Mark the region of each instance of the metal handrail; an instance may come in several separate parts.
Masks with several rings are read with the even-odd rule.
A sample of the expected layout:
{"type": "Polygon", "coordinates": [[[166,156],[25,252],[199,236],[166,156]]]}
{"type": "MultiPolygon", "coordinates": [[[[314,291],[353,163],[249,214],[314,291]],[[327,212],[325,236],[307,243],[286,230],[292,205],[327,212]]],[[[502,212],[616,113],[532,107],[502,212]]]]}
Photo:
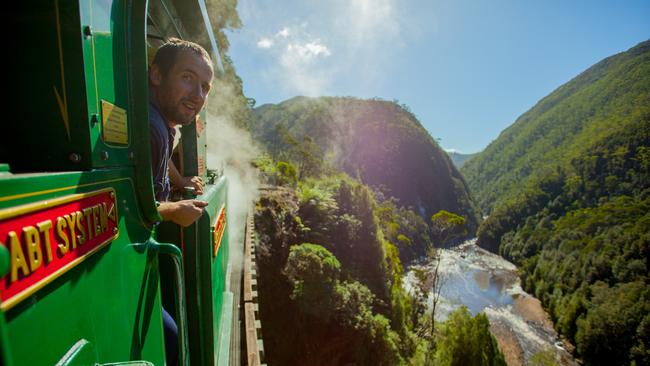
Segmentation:
{"type": "Polygon", "coordinates": [[[178,325],[179,333],[180,355],[180,365],[189,365],[189,349],[188,338],[186,333],[187,325],[183,268],[183,262],[181,250],[175,245],[167,243],[159,243],[152,236],[147,242],[147,247],[151,250],[170,257],[172,261],[174,270],[174,289],[176,294],[175,298],[177,302],[176,306],[178,310],[178,325]]]}

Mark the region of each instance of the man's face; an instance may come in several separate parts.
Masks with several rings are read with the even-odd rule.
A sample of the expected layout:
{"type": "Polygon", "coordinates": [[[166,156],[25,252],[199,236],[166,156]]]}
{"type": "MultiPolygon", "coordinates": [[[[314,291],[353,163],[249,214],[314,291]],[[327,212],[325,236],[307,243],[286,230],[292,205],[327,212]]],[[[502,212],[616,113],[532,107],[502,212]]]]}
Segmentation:
{"type": "Polygon", "coordinates": [[[213,72],[207,61],[202,57],[190,51],[181,51],[176,58],[175,63],[167,75],[163,76],[157,66],[152,67],[151,81],[156,90],[156,100],[163,116],[171,126],[190,124],[203,107],[208,93],[211,87],[213,72]]]}

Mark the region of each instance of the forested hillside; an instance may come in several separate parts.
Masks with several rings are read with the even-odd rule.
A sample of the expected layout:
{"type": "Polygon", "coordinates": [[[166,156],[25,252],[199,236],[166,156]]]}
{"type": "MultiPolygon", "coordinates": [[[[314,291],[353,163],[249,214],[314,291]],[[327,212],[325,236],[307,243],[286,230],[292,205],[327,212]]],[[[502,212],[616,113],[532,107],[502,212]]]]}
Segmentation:
{"type": "Polygon", "coordinates": [[[365,101],[349,98],[295,98],[276,106],[266,105],[256,109],[251,131],[268,151],[255,162],[267,183],[256,206],[255,222],[259,240],[257,247],[258,288],[267,362],[273,365],[504,365],[504,359],[490,330],[486,315],[471,316],[465,308],[451,314],[449,322],[433,325],[427,303],[432,273],[422,272],[421,290],[408,293],[403,286],[404,264],[429,256],[433,247],[465,236],[478,225],[477,215],[462,178],[449,159],[412,115],[393,102],[365,101]]]}
{"type": "Polygon", "coordinates": [[[650,364],[650,287],[648,282],[650,256],[650,42],[644,42],[627,51],[603,60],[553,92],[524,114],[481,153],[463,166],[462,171],[484,213],[489,215],[478,230],[479,245],[500,253],[520,266],[525,289],[540,298],[551,314],[559,331],[576,343],[578,355],[589,365],[634,364],[650,364]]]}
{"type": "Polygon", "coordinates": [[[327,97],[315,98],[297,97],[276,105],[264,105],[254,110],[253,135],[266,146],[275,160],[293,162],[301,179],[323,170],[322,163],[328,164],[332,170],[342,170],[389,197],[396,197],[398,206],[409,207],[426,219],[442,209],[466,217],[469,231],[473,233],[478,225],[479,218],[478,211],[469,195],[466,183],[447,155],[422,126],[412,113],[396,103],[385,101],[327,97]]]}
{"type": "Polygon", "coordinates": [[[538,102],[535,106],[521,116],[482,152],[463,166],[462,172],[484,214],[489,214],[496,207],[509,200],[516,199],[524,187],[534,187],[557,167],[569,168],[572,161],[583,156],[588,149],[599,146],[611,136],[630,126],[647,119],[649,104],[649,74],[650,42],[644,42],[626,52],[608,58],[598,63],[538,102]]]}
{"type": "Polygon", "coordinates": [[[261,319],[263,326],[266,363],[273,365],[506,365],[489,328],[489,322],[483,313],[474,317],[465,309],[460,309],[451,315],[448,321],[432,327],[430,314],[427,310],[427,285],[423,283],[424,292],[410,294],[403,289],[403,269],[399,250],[428,243],[428,249],[435,237],[433,229],[418,215],[410,211],[397,209],[391,201],[378,202],[368,187],[340,173],[317,179],[311,178],[301,181],[282,180],[282,185],[265,189],[256,209],[255,220],[259,241],[257,246],[258,286],[261,319]]]}

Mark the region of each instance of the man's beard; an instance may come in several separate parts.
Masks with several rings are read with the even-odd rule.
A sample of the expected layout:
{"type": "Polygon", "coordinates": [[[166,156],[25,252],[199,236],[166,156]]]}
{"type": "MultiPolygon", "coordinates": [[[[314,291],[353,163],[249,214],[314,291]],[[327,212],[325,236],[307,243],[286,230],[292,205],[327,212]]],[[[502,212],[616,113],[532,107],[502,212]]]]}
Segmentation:
{"type": "Polygon", "coordinates": [[[183,126],[191,124],[195,120],[197,113],[195,113],[190,117],[180,111],[183,106],[181,105],[182,101],[178,103],[178,104],[168,108],[163,112],[168,118],[169,122],[171,122],[176,125],[181,125],[183,126]]]}

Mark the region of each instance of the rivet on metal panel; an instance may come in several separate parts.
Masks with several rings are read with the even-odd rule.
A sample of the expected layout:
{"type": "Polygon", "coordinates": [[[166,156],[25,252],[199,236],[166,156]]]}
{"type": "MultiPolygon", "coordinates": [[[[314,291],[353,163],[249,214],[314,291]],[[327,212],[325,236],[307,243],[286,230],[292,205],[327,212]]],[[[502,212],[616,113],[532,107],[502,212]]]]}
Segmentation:
{"type": "Polygon", "coordinates": [[[79,163],[81,160],[81,155],[76,153],[71,153],[69,156],[69,158],[72,162],[77,163],[79,163]]]}

